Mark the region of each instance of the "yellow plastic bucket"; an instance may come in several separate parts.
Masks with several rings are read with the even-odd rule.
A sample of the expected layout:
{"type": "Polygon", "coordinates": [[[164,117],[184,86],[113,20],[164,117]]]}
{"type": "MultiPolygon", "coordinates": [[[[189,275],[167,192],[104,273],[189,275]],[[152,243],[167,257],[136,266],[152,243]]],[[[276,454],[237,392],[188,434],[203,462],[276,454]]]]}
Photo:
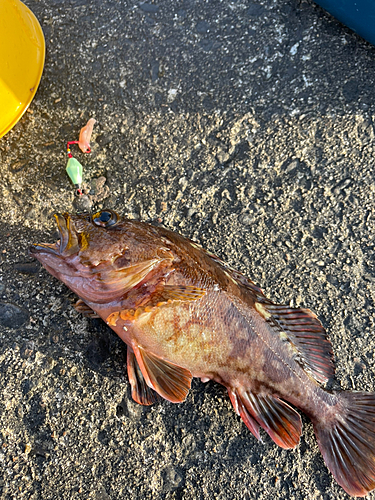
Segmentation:
{"type": "Polygon", "coordinates": [[[7,133],[19,120],[30,104],[37,90],[42,75],[45,55],[45,43],[42,30],[38,21],[32,12],[19,0],[0,0],[0,137],[7,133]]]}

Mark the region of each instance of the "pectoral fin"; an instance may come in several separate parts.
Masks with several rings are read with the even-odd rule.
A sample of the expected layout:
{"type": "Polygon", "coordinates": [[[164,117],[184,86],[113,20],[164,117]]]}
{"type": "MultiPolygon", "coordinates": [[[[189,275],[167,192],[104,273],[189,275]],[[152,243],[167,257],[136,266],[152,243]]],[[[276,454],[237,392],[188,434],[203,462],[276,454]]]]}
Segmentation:
{"type": "Polygon", "coordinates": [[[238,407],[241,417],[252,432],[259,440],[259,433],[256,427],[254,433],[254,420],[265,430],[276,444],[285,449],[293,448],[298,444],[302,429],[302,424],[300,416],[294,409],[281,399],[271,395],[254,394],[248,391],[234,390],[239,403],[238,407]],[[251,425],[248,425],[249,420],[251,425]]]}
{"type": "Polygon", "coordinates": [[[205,295],[206,291],[205,289],[199,288],[194,286],[172,285],[163,285],[160,289],[155,291],[149,298],[146,302],[142,303],[142,306],[147,308],[154,307],[159,307],[166,304],[176,301],[184,302],[188,302],[197,300],[201,298],[205,295]]]}
{"type": "Polygon", "coordinates": [[[206,291],[207,290],[193,286],[171,285],[162,285],[155,292],[139,301],[135,309],[125,309],[111,313],[106,320],[109,326],[115,326],[118,319],[134,321],[138,319],[143,313],[149,313],[152,309],[165,306],[175,301],[186,302],[198,300],[205,295],[206,291]]]}
{"type": "Polygon", "coordinates": [[[159,400],[159,395],[152,389],[148,386],[144,378],[137,362],[136,358],[132,349],[128,345],[127,352],[127,365],[128,375],[131,386],[132,396],[133,400],[142,405],[151,405],[159,400]]]}
{"type": "Polygon", "coordinates": [[[182,367],[169,362],[151,353],[139,346],[134,345],[133,348],[139,367],[148,386],[153,388],[159,394],[164,398],[174,403],[178,403],[185,400],[191,386],[192,375],[190,371],[182,367]]]}

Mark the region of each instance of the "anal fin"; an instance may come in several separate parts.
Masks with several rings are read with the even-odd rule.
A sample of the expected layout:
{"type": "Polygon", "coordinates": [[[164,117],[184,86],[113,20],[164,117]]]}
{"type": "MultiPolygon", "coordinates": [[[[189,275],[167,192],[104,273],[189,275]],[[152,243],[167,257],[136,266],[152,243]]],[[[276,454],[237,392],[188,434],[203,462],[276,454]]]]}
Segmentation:
{"type": "Polygon", "coordinates": [[[255,436],[260,439],[258,427],[254,426],[254,420],[265,430],[276,444],[285,449],[293,448],[298,444],[302,430],[302,424],[300,416],[294,409],[285,402],[277,397],[270,395],[254,394],[248,391],[234,390],[238,403],[238,408],[240,415],[244,422],[255,436]]]}
{"type": "Polygon", "coordinates": [[[131,387],[132,396],[133,400],[142,405],[151,405],[156,402],[160,399],[158,394],[152,389],[148,386],[144,378],[137,362],[136,358],[132,349],[128,345],[127,352],[127,368],[129,380],[131,387]]]}
{"type": "Polygon", "coordinates": [[[165,360],[141,347],[133,345],[133,348],[139,367],[148,386],[153,388],[160,396],[174,403],[178,403],[185,400],[191,386],[192,375],[190,371],[182,367],[165,360]]]}
{"type": "Polygon", "coordinates": [[[228,393],[233,406],[236,412],[241,418],[245,424],[252,433],[256,438],[257,440],[261,441],[261,437],[259,431],[260,427],[257,421],[250,415],[241,399],[238,396],[236,390],[228,389],[228,393]]]}

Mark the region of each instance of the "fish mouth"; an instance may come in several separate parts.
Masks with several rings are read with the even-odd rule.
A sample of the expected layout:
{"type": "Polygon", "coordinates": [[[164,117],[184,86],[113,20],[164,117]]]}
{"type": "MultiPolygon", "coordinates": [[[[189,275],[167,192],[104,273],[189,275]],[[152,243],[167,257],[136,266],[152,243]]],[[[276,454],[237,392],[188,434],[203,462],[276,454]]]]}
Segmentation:
{"type": "Polygon", "coordinates": [[[29,247],[29,253],[32,255],[43,253],[51,254],[59,256],[69,256],[79,251],[79,244],[77,234],[71,218],[69,214],[65,213],[63,214],[54,214],[58,228],[60,239],[55,243],[40,243],[34,244],[29,247]]]}

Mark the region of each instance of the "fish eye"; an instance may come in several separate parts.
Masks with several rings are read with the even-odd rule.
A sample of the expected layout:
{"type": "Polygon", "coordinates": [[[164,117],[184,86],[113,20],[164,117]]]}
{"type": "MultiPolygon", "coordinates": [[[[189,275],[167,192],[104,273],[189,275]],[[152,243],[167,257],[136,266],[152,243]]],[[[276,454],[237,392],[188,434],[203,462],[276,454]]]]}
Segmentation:
{"type": "Polygon", "coordinates": [[[98,212],[92,216],[92,220],[97,226],[101,226],[102,227],[107,228],[114,225],[119,221],[119,217],[117,213],[111,210],[103,210],[98,212]]]}

